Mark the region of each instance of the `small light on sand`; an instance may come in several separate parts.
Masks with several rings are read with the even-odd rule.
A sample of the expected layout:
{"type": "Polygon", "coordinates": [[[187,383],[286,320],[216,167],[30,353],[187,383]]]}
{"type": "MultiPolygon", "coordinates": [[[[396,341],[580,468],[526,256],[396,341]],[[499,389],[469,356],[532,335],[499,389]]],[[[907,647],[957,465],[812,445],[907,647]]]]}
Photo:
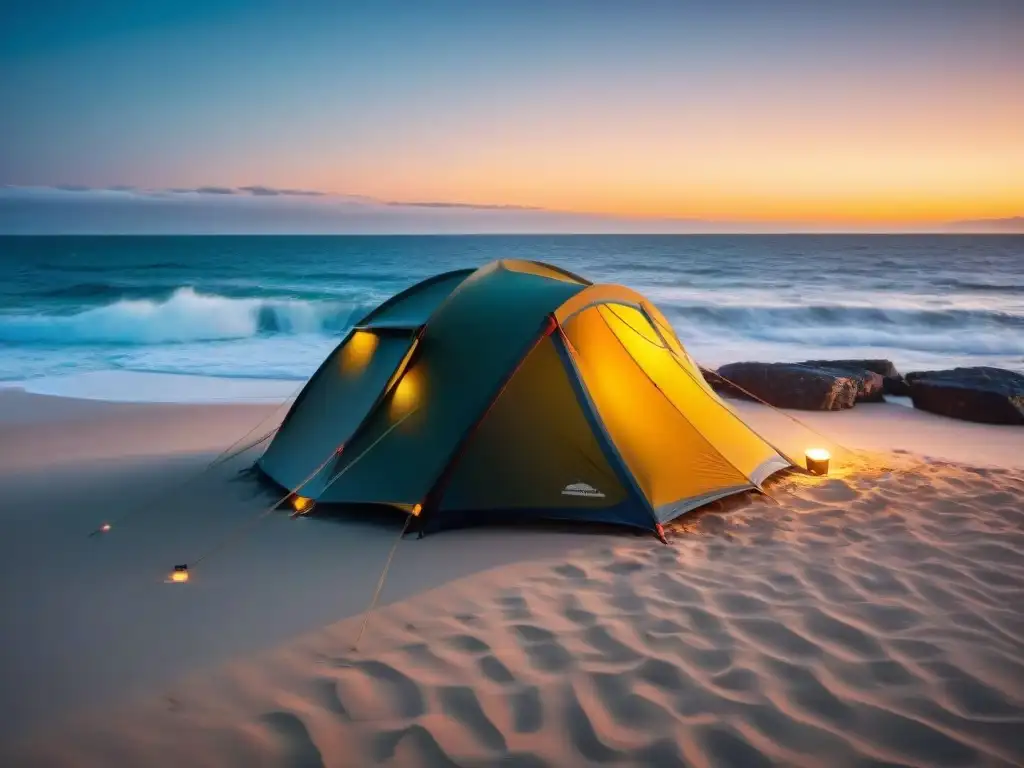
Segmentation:
{"type": "Polygon", "coordinates": [[[807,470],[812,474],[821,475],[827,475],[829,470],[830,455],[829,451],[819,448],[813,448],[807,450],[805,454],[807,470]]]}
{"type": "Polygon", "coordinates": [[[422,510],[422,505],[418,503],[413,505],[412,509],[412,513],[414,516],[418,516],[422,510]]]}
{"type": "Polygon", "coordinates": [[[309,508],[311,501],[309,498],[301,496],[294,496],[292,502],[295,512],[301,514],[309,508]]]}
{"type": "Polygon", "coordinates": [[[170,581],[177,583],[183,583],[189,581],[188,565],[176,565],[170,576],[170,581]]]}

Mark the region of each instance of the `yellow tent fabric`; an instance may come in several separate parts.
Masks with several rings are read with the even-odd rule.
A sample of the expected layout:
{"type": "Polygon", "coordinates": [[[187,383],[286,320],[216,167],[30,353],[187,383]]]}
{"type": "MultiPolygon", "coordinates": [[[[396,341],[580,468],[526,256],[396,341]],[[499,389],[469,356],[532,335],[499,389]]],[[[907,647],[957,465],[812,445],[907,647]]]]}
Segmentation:
{"type": "Polygon", "coordinates": [[[751,487],[758,487],[768,475],[791,464],[745,424],[713,392],[664,319],[652,321],[648,311],[649,304],[631,290],[599,285],[600,291],[584,291],[556,313],[580,378],[611,440],[659,518],[665,520],[711,500],[751,487]]]}
{"type": "Polygon", "coordinates": [[[705,381],[691,361],[680,360],[663,344],[653,342],[650,338],[653,329],[642,313],[632,307],[609,304],[600,307],[599,311],[619,341],[662,393],[720,455],[747,478],[759,484],[765,463],[773,464],[778,454],[773,448],[753,432],[706,385],[705,381]]]}

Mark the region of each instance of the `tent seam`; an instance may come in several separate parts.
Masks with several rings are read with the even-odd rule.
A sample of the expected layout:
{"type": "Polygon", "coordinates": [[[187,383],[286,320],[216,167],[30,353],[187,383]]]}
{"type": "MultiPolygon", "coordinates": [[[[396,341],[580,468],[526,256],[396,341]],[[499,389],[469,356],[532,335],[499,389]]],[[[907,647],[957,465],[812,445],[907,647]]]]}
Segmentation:
{"type": "Polygon", "coordinates": [[[530,342],[523,353],[500,384],[472,424],[467,429],[455,446],[424,495],[422,520],[421,527],[425,524],[428,515],[433,515],[435,506],[439,506],[447,489],[447,484],[456,464],[461,458],[472,437],[486,418],[498,400],[534,350],[549,336],[552,328],[553,316],[549,315],[536,336],[530,342]]]}

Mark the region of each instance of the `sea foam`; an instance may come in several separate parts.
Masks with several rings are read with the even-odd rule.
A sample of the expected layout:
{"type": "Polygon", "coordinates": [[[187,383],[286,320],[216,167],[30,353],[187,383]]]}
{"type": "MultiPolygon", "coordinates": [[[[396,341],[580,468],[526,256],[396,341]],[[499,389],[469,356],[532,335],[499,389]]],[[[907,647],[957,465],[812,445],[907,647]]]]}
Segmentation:
{"type": "Polygon", "coordinates": [[[139,299],[124,299],[73,314],[16,314],[0,315],[0,341],[17,344],[52,344],[56,345],[111,344],[143,345],[239,339],[268,334],[336,334],[345,330],[366,309],[350,304],[280,299],[233,298],[200,293],[189,287],[181,287],[165,300],[139,299]]]}

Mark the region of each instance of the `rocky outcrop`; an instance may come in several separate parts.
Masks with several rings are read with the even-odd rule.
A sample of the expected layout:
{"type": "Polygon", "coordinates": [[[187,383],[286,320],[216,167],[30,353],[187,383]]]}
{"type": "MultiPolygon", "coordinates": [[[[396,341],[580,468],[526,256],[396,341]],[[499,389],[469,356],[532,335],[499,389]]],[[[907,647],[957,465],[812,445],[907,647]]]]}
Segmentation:
{"type": "Polygon", "coordinates": [[[903,375],[893,377],[883,377],[883,390],[884,394],[888,395],[906,397],[910,397],[910,390],[909,385],[903,375]]]}
{"type": "Polygon", "coordinates": [[[745,393],[725,379],[714,370],[708,369],[701,367],[700,370],[707,383],[717,392],[723,395],[744,399],[751,399],[745,393]]]}
{"type": "Polygon", "coordinates": [[[909,373],[906,377],[910,395],[916,408],[954,418],[984,423],[1024,425],[1024,375],[1003,369],[988,367],[973,367],[947,370],[909,373]]]}
{"type": "Polygon", "coordinates": [[[829,370],[837,370],[846,372],[865,371],[878,375],[881,379],[881,391],[876,393],[873,384],[863,390],[858,400],[873,402],[883,401],[883,394],[903,396],[909,396],[909,388],[904,378],[899,372],[891,361],[884,359],[847,359],[845,360],[818,360],[806,361],[802,364],[829,370]]]}
{"type": "Polygon", "coordinates": [[[842,359],[840,360],[816,360],[806,361],[801,364],[815,367],[864,370],[871,371],[885,377],[896,377],[900,375],[894,364],[890,361],[885,359],[842,359]]]}
{"type": "Polygon", "coordinates": [[[801,364],[742,362],[721,366],[708,380],[710,384],[724,394],[746,397],[745,390],[765,402],[776,407],[809,410],[839,410],[852,407],[856,402],[861,387],[859,377],[835,370],[828,370],[801,364]]]}

